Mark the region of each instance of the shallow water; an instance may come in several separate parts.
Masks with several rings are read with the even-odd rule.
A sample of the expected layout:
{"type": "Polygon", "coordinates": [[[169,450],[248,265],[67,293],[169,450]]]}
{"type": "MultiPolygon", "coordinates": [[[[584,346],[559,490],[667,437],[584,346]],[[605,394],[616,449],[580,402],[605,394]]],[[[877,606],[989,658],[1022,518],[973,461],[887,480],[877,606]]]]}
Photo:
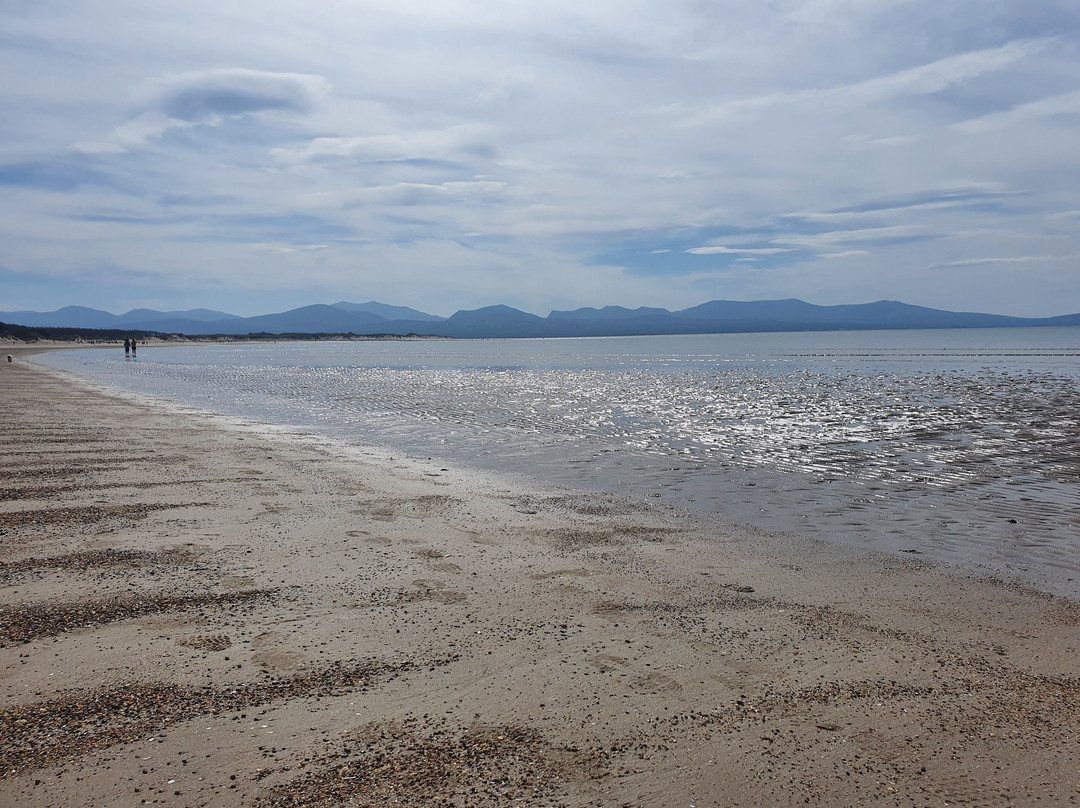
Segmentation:
{"type": "Polygon", "coordinates": [[[127,390],[171,398],[199,407],[489,469],[517,471],[568,485],[633,493],[675,506],[707,509],[754,525],[989,571],[1055,592],[1080,597],[1080,328],[677,336],[550,340],[335,342],[143,349],[137,360],[125,360],[121,352],[80,351],[49,354],[40,360],[127,390]]]}

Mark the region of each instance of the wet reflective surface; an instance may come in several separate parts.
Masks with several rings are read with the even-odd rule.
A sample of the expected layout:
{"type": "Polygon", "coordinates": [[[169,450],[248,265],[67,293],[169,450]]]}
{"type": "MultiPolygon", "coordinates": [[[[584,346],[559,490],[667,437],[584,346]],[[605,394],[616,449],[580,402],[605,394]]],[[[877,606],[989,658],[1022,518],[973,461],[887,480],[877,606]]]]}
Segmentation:
{"type": "Polygon", "coordinates": [[[105,350],[50,354],[40,360],[125,389],[161,396],[213,410],[486,468],[518,471],[569,485],[627,492],[672,505],[710,510],[759,526],[993,571],[1056,592],[1080,596],[1080,328],[646,337],[604,339],[318,343],[143,349],[133,362],[105,350]]]}

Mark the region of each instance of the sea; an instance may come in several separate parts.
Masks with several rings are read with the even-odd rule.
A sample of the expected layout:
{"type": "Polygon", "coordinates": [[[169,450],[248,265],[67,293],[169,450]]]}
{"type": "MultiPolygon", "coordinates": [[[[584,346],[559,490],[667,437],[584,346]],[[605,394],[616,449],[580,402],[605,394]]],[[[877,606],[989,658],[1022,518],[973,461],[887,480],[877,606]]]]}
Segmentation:
{"type": "Polygon", "coordinates": [[[689,335],[569,339],[328,341],[142,347],[134,360],[118,349],[51,352],[35,359],[107,386],[206,410],[450,464],[521,475],[572,488],[617,492],[675,509],[697,509],[766,530],[930,561],[1075,598],[1080,597],[1080,327],[689,335]]]}

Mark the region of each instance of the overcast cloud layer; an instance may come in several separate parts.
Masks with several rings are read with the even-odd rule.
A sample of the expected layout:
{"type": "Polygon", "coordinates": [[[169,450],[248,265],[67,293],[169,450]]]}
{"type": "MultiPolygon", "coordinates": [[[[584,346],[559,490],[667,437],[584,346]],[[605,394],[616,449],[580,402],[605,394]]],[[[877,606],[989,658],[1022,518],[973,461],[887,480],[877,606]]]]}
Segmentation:
{"type": "Polygon", "coordinates": [[[712,299],[799,298],[822,305],[892,299],[943,308],[1038,316],[1080,312],[1080,8],[1076,0],[876,0],[473,2],[469,0],[281,3],[5,0],[0,12],[0,295],[0,310],[51,309],[74,303],[106,309],[210,307],[247,315],[339,300],[379,300],[442,314],[502,302],[533,312],[609,304],[682,308],[712,299]]]}

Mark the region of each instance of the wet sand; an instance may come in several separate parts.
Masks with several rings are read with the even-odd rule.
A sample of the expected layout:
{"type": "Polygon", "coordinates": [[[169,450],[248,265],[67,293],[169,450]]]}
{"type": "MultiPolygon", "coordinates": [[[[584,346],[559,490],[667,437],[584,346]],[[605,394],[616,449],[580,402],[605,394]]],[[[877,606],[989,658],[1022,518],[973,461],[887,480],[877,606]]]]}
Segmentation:
{"type": "Polygon", "coordinates": [[[29,365],[20,356],[0,376],[0,805],[363,806],[1017,805],[1072,804],[1080,799],[1080,612],[1075,602],[910,561],[761,532],[623,497],[530,487],[518,481],[332,445],[106,396],[29,365]]]}

